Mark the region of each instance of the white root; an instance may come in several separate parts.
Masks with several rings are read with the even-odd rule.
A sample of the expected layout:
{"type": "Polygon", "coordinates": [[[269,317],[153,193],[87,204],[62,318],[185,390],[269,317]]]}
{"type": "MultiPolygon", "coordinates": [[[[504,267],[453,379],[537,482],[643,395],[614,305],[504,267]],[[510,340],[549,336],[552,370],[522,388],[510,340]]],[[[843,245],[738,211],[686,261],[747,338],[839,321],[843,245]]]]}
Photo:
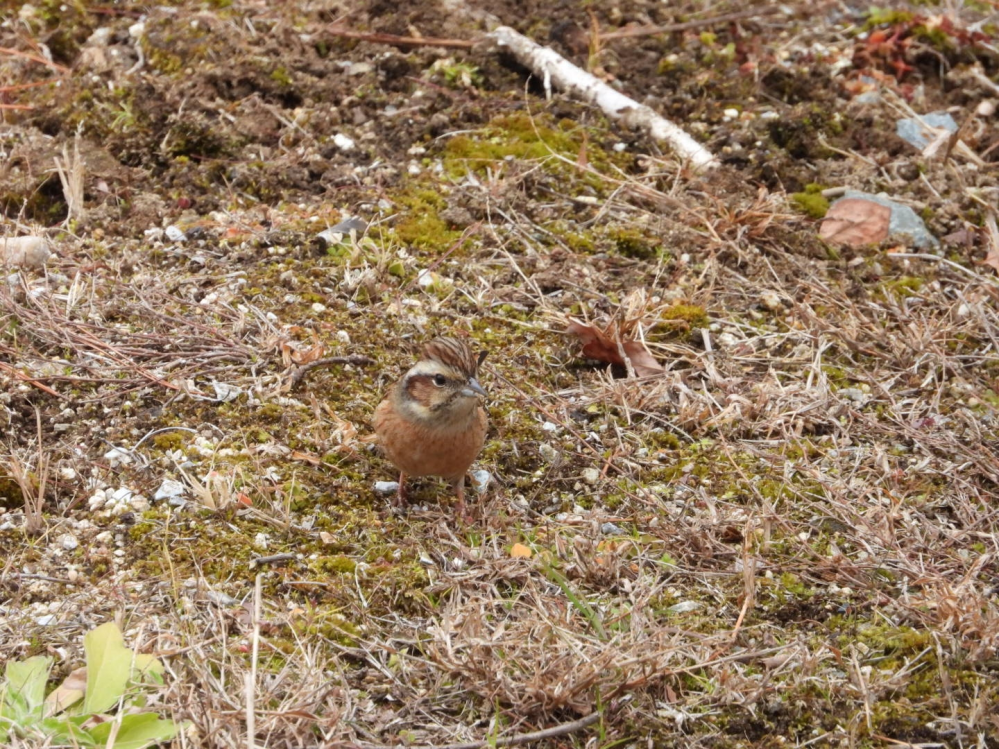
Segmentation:
{"type": "Polygon", "coordinates": [[[680,157],[690,162],[697,171],[718,167],[718,162],[712,154],[678,126],[657,114],[651,109],[622,94],[592,75],[573,64],[551,49],[540,45],[510,28],[502,26],[487,34],[499,47],[509,50],[520,63],[542,78],[547,95],[552,85],[598,107],[610,117],[621,120],[631,127],[643,129],[656,139],[667,142],[680,157]]]}

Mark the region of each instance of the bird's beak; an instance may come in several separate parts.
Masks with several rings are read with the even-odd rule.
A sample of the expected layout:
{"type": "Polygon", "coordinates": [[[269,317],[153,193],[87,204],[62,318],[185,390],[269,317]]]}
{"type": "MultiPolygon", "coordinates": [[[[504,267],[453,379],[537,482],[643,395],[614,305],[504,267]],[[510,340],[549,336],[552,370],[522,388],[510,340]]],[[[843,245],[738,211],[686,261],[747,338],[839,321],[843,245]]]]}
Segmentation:
{"type": "Polygon", "coordinates": [[[487,396],[487,393],[475,378],[471,378],[461,392],[462,395],[468,397],[474,397],[477,395],[487,396]]]}

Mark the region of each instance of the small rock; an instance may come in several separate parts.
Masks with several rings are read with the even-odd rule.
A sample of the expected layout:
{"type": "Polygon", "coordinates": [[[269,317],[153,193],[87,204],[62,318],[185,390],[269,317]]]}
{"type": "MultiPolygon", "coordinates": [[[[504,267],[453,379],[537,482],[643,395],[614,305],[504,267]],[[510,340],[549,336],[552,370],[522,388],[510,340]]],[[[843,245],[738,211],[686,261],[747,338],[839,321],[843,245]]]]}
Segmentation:
{"type": "Polygon", "coordinates": [[[71,533],[67,533],[60,536],[58,540],[59,545],[64,549],[68,551],[71,551],[79,547],[79,541],[75,535],[71,533]]]}
{"type": "Polygon", "coordinates": [[[675,604],[667,609],[667,613],[685,613],[690,612],[702,607],[703,603],[696,601],[686,601],[675,604]]]}
{"type": "Polygon", "coordinates": [[[582,478],[587,483],[593,485],[599,482],[600,478],[600,470],[592,467],[591,468],[587,468],[582,471],[582,478]]]}
{"type": "Polygon", "coordinates": [[[869,395],[858,388],[843,388],[837,391],[837,394],[841,397],[861,405],[865,403],[869,400],[869,395]]]}
{"type": "Polygon", "coordinates": [[[356,145],[355,141],[349,137],[341,133],[334,134],[333,141],[334,145],[342,151],[350,151],[354,149],[356,145]]]}
{"type": "Polygon", "coordinates": [[[377,481],[374,485],[374,489],[376,493],[386,495],[398,492],[399,488],[399,483],[394,481],[377,481]]]}
{"type": "Polygon", "coordinates": [[[216,399],[220,402],[229,402],[234,400],[244,392],[242,388],[236,385],[216,381],[212,381],[211,384],[215,392],[216,399]]]}
{"type": "Polygon", "coordinates": [[[626,533],[626,531],[616,524],[609,522],[605,522],[600,527],[600,532],[605,535],[622,535],[626,533]]]}
{"type": "Polygon", "coordinates": [[[41,268],[52,254],[49,241],[44,237],[28,236],[0,238],[0,262],[6,265],[30,268],[41,268]]]}
{"type": "Polygon", "coordinates": [[[168,239],[173,242],[183,242],[187,240],[187,236],[184,231],[175,225],[170,225],[166,227],[165,234],[168,239]]]}
{"type": "Polygon", "coordinates": [[[927,146],[935,139],[936,135],[932,130],[945,130],[951,133],[957,132],[958,124],[948,112],[932,112],[919,117],[902,119],[896,122],[896,134],[911,145],[921,150],[927,146]]]}
{"type": "Polygon", "coordinates": [[[153,499],[157,501],[164,499],[172,499],[181,498],[186,494],[187,490],[184,484],[178,481],[171,479],[164,479],[160,486],[155,493],[153,499]]]}
{"type": "Polygon", "coordinates": [[[354,216],[340,222],[334,226],[320,232],[316,235],[321,244],[324,249],[343,243],[345,238],[353,231],[359,238],[366,230],[369,224],[359,217],[354,216]]]}
{"type": "Polygon", "coordinates": [[[764,307],[772,311],[779,311],[782,309],[782,305],[780,297],[775,291],[767,290],[760,295],[760,300],[764,307]]]}
{"type": "Polygon", "coordinates": [[[133,458],[130,452],[122,448],[115,447],[104,454],[104,458],[110,461],[113,468],[114,467],[119,464],[127,465],[133,463],[133,458]]]}
{"type": "Polygon", "coordinates": [[[488,470],[478,470],[471,473],[472,482],[474,490],[479,494],[483,494],[487,490],[492,478],[488,470]]]}
{"type": "Polygon", "coordinates": [[[889,198],[886,194],[882,193],[875,195],[853,190],[846,190],[841,199],[834,202],[833,206],[844,200],[866,200],[887,207],[890,211],[888,231],[889,236],[896,236],[905,240],[907,244],[920,249],[934,248],[939,246],[939,240],[928,231],[925,224],[913,209],[889,198]]]}
{"type": "Polygon", "coordinates": [[[50,626],[57,623],[57,617],[52,614],[47,614],[36,618],[36,623],[41,626],[50,626]]]}
{"type": "Polygon", "coordinates": [[[558,458],[558,451],[549,444],[547,443],[540,443],[538,449],[541,456],[545,461],[550,463],[555,462],[558,458]]]}

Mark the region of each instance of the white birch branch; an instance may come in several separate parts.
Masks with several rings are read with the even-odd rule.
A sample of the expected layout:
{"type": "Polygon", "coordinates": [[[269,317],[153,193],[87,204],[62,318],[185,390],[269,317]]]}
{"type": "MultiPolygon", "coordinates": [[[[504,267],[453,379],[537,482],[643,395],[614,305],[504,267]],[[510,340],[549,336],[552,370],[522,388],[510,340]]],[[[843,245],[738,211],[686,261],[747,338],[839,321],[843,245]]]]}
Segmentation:
{"type": "Polygon", "coordinates": [[[654,110],[622,94],[592,75],[573,64],[551,49],[540,45],[506,26],[497,28],[487,35],[500,47],[509,50],[520,63],[542,78],[546,95],[550,95],[552,84],[584,101],[596,105],[609,117],[620,120],[629,126],[646,130],[653,138],[667,142],[680,157],[689,161],[698,171],[715,168],[719,164],[711,153],[678,126],[657,114],[654,110]]]}

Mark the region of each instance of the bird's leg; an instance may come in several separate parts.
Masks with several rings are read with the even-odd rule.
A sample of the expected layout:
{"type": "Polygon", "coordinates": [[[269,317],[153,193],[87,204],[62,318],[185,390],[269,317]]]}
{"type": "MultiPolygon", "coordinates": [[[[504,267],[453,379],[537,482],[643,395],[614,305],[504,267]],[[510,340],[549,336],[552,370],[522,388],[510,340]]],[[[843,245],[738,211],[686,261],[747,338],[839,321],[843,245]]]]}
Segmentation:
{"type": "Polygon", "coordinates": [[[466,523],[470,523],[472,519],[467,510],[464,500],[464,474],[454,484],[457,497],[456,508],[456,513],[461,520],[466,523]]]}
{"type": "Polygon", "coordinates": [[[398,483],[398,488],[396,496],[392,503],[393,507],[397,508],[402,507],[407,498],[407,494],[405,484],[405,473],[400,472],[398,483]]]}

